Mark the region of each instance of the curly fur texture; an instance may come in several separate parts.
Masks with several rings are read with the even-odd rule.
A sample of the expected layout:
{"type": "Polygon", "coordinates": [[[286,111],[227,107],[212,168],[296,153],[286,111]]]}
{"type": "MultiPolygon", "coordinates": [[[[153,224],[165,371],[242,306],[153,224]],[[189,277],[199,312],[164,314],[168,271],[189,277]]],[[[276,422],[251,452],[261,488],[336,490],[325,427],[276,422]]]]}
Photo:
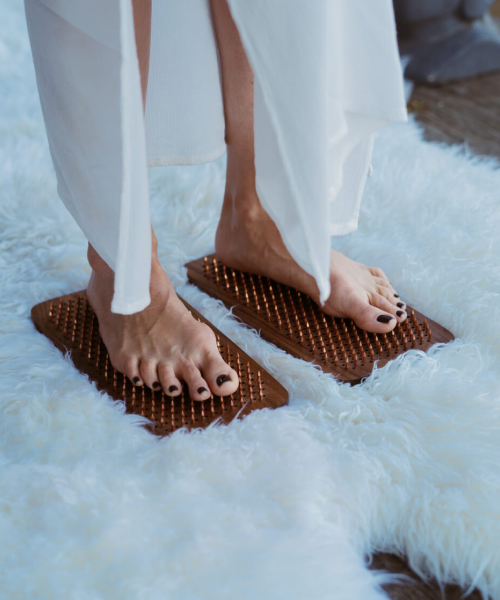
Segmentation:
{"type": "Polygon", "coordinates": [[[415,123],[385,129],[377,138],[373,176],[367,184],[358,232],[334,240],[334,246],[356,260],[382,267],[404,299],[455,333],[457,341],[424,354],[412,350],[353,389],[272,347],[239,323],[217,302],[186,283],[185,262],[213,249],[215,227],[222,200],[224,160],[200,167],[153,169],[150,174],[153,217],[163,264],[181,294],[267,368],[291,392],[289,408],[255,412],[241,422],[188,434],[182,431],[159,441],[140,427],[141,419],[124,413],[123,405],[100,393],[33,327],[29,311],[36,302],[85,287],[89,275],[85,239],[58,199],[39,106],[21,2],[4,0],[0,8],[0,444],[0,598],[85,599],[308,599],[371,600],[386,597],[378,585],[388,577],[368,570],[363,557],[376,550],[405,553],[415,571],[441,581],[476,587],[500,600],[500,369],[500,173],[496,161],[471,157],[463,148],[425,144],[415,123]]]}

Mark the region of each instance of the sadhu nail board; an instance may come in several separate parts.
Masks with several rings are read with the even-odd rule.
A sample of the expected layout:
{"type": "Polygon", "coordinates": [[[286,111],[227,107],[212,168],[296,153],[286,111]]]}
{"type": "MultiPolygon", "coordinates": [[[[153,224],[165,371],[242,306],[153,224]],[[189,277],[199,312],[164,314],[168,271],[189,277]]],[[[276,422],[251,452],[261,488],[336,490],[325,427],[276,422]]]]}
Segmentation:
{"type": "Polygon", "coordinates": [[[205,401],[192,401],[185,386],[179,396],[171,398],[160,391],[154,391],[146,386],[139,387],[132,384],[128,378],[114,369],[109,360],[109,355],[99,334],[98,320],[87,299],[85,290],[38,303],[32,310],[32,319],[38,330],[45,335],[63,352],[70,351],[74,365],[96,383],[98,389],[107,392],[113,399],[125,401],[127,412],[144,416],[152,422],[145,426],[156,434],[161,436],[169,434],[182,427],[189,429],[204,428],[217,419],[226,424],[237,417],[242,417],[256,409],[281,407],[288,403],[288,393],[274,378],[193,308],[185,302],[194,317],[210,326],[216,335],[218,347],[222,357],[239,374],[240,384],[238,390],[232,395],[224,397],[215,396],[205,401]]]}
{"type": "Polygon", "coordinates": [[[234,314],[247,324],[259,331],[262,337],[294,356],[319,365],[325,372],[333,374],[339,381],[357,384],[372,373],[375,362],[380,367],[410,349],[426,350],[436,343],[447,343],[455,338],[452,333],[407,305],[408,318],[388,334],[369,333],[357,327],[351,319],[335,318],[325,314],[311,298],[295,289],[265,277],[251,274],[227,267],[213,255],[186,264],[189,280],[206,293],[223,301],[227,307],[232,307],[234,314]]]}

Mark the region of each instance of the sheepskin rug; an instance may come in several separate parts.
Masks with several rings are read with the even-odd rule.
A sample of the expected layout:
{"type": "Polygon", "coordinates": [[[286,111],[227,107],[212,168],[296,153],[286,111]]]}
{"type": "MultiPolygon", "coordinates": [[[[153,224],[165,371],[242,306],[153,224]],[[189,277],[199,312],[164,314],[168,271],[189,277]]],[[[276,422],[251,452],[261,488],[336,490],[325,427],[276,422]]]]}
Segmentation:
{"type": "Polygon", "coordinates": [[[220,304],[187,283],[184,263],[212,250],[224,179],[224,160],[199,167],[152,169],[150,175],[154,225],[159,238],[162,263],[181,294],[272,373],[291,393],[288,408],[255,412],[240,422],[189,433],[182,431],[160,440],[141,428],[141,418],[125,414],[123,405],[100,393],[32,326],[30,307],[45,299],[83,288],[89,278],[84,237],[59,200],[45,136],[21,0],[1,0],[0,15],[0,599],[102,599],[373,600],[386,597],[380,586],[389,576],[367,569],[367,557],[376,550],[406,554],[412,567],[422,575],[478,589],[500,600],[500,172],[496,161],[471,157],[464,148],[426,144],[413,121],[380,132],[357,233],[334,239],[334,246],[354,259],[383,268],[403,298],[456,334],[456,341],[425,353],[414,350],[376,372],[361,385],[352,388],[271,346],[235,320],[220,304]]]}

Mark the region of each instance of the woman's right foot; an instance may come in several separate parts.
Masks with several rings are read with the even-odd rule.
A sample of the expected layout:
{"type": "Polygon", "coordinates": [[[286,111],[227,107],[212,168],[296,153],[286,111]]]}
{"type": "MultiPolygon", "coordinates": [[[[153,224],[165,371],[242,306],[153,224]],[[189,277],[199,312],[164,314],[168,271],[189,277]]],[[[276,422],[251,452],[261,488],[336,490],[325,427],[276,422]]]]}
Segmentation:
{"type": "MultiPolygon", "coordinates": [[[[306,294],[319,304],[319,291],[315,280],[297,265],[286,248],[277,227],[262,207],[255,191],[247,191],[238,198],[232,198],[230,192],[226,195],[216,236],[216,254],[223,263],[232,268],[268,277],[297,289],[306,294]]],[[[381,269],[372,268],[356,262],[331,249],[330,270],[331,295],[321,309],[331,316],[353,319],[358,327],[367,331],[379,333],[388,333],[407,318],[406,305],[399,297],[381,269]]]]}
{"type": "Polygon", "coordinates": [[[153,252],[150,286],[151,303],[146,309],[131,315],[123,315],[110,312],[114,288],[114,272],[89,244],[88,256],[92,271],[87,291],[87,297],[98,318],[100,334],[108,351],[111,363],[115,369],[124,374],[136,385],[145,384],[154,390],[162,388],[168,396],[180,395],[183,381],[188,385],[190,398],[201,401],[210,398],[211,394],[226,396],[236,391],[239,385],[237,373],[224,362],[218,350],[214,332],[206,325],[197,321],[178,298],[171,283],[159,262],[155,252],[153,252]]]}

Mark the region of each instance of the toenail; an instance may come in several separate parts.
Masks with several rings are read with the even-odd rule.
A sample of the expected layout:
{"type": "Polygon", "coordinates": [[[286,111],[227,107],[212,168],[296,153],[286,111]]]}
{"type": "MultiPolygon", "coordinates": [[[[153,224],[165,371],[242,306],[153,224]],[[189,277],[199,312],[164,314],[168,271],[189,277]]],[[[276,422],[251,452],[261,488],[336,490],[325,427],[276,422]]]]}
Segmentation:
{"type": "Polygon", "coordinates": [[[199,387],[197,390],[198,394],[202,395],[205,394],[208,390],[204,387],[199,387]]]}
{"type": "Polygon", "coordinates": [[[221,374],[216,380],[217,385],[220,386],[227,382],[231,381],[231,378],[226,374],[221,374]]]}
{"type": "Polygon", "coordinates": [[[178,391],[178,387],[174,385],[172,385],[168,388],[169,392],[173,393],[174,391],[178,391]]]}
{"type": "Polygon", "coordinates": [[[404,307],[404,303],[400,302],[398,302],[397,305],[399,308],[403,308],[404,307]]]}
{"type": "Polygon", "coordinates": [[[396,313],[398,317],[399,317],[403,316],[404,312],[405,311],[397,311],[397,313],[396,313]]]}
{"type": "Polygon", "coordinates": [[[154,382],[152,386],[153,389],[157,390],[161,388],[161,384],[158,382],[154,382]]]}
{"type": "Polygon", "coordinates": [[[377,321],[380,322],[385,323],[389,323],[394,317],[387,315],[380,315],[377,317],[377,321]]]}
{"type": "Polygon", "coordinates": [[[394,294],[394,298],[395,297],[399,298],[400,296],[398,294],[394,294]]]}
{"type": "Polygon", "coordinates": [[[136,377],[133,378],[133,383],[136,384],[140,381],[140,378],[136,376],[136,377]]]}

